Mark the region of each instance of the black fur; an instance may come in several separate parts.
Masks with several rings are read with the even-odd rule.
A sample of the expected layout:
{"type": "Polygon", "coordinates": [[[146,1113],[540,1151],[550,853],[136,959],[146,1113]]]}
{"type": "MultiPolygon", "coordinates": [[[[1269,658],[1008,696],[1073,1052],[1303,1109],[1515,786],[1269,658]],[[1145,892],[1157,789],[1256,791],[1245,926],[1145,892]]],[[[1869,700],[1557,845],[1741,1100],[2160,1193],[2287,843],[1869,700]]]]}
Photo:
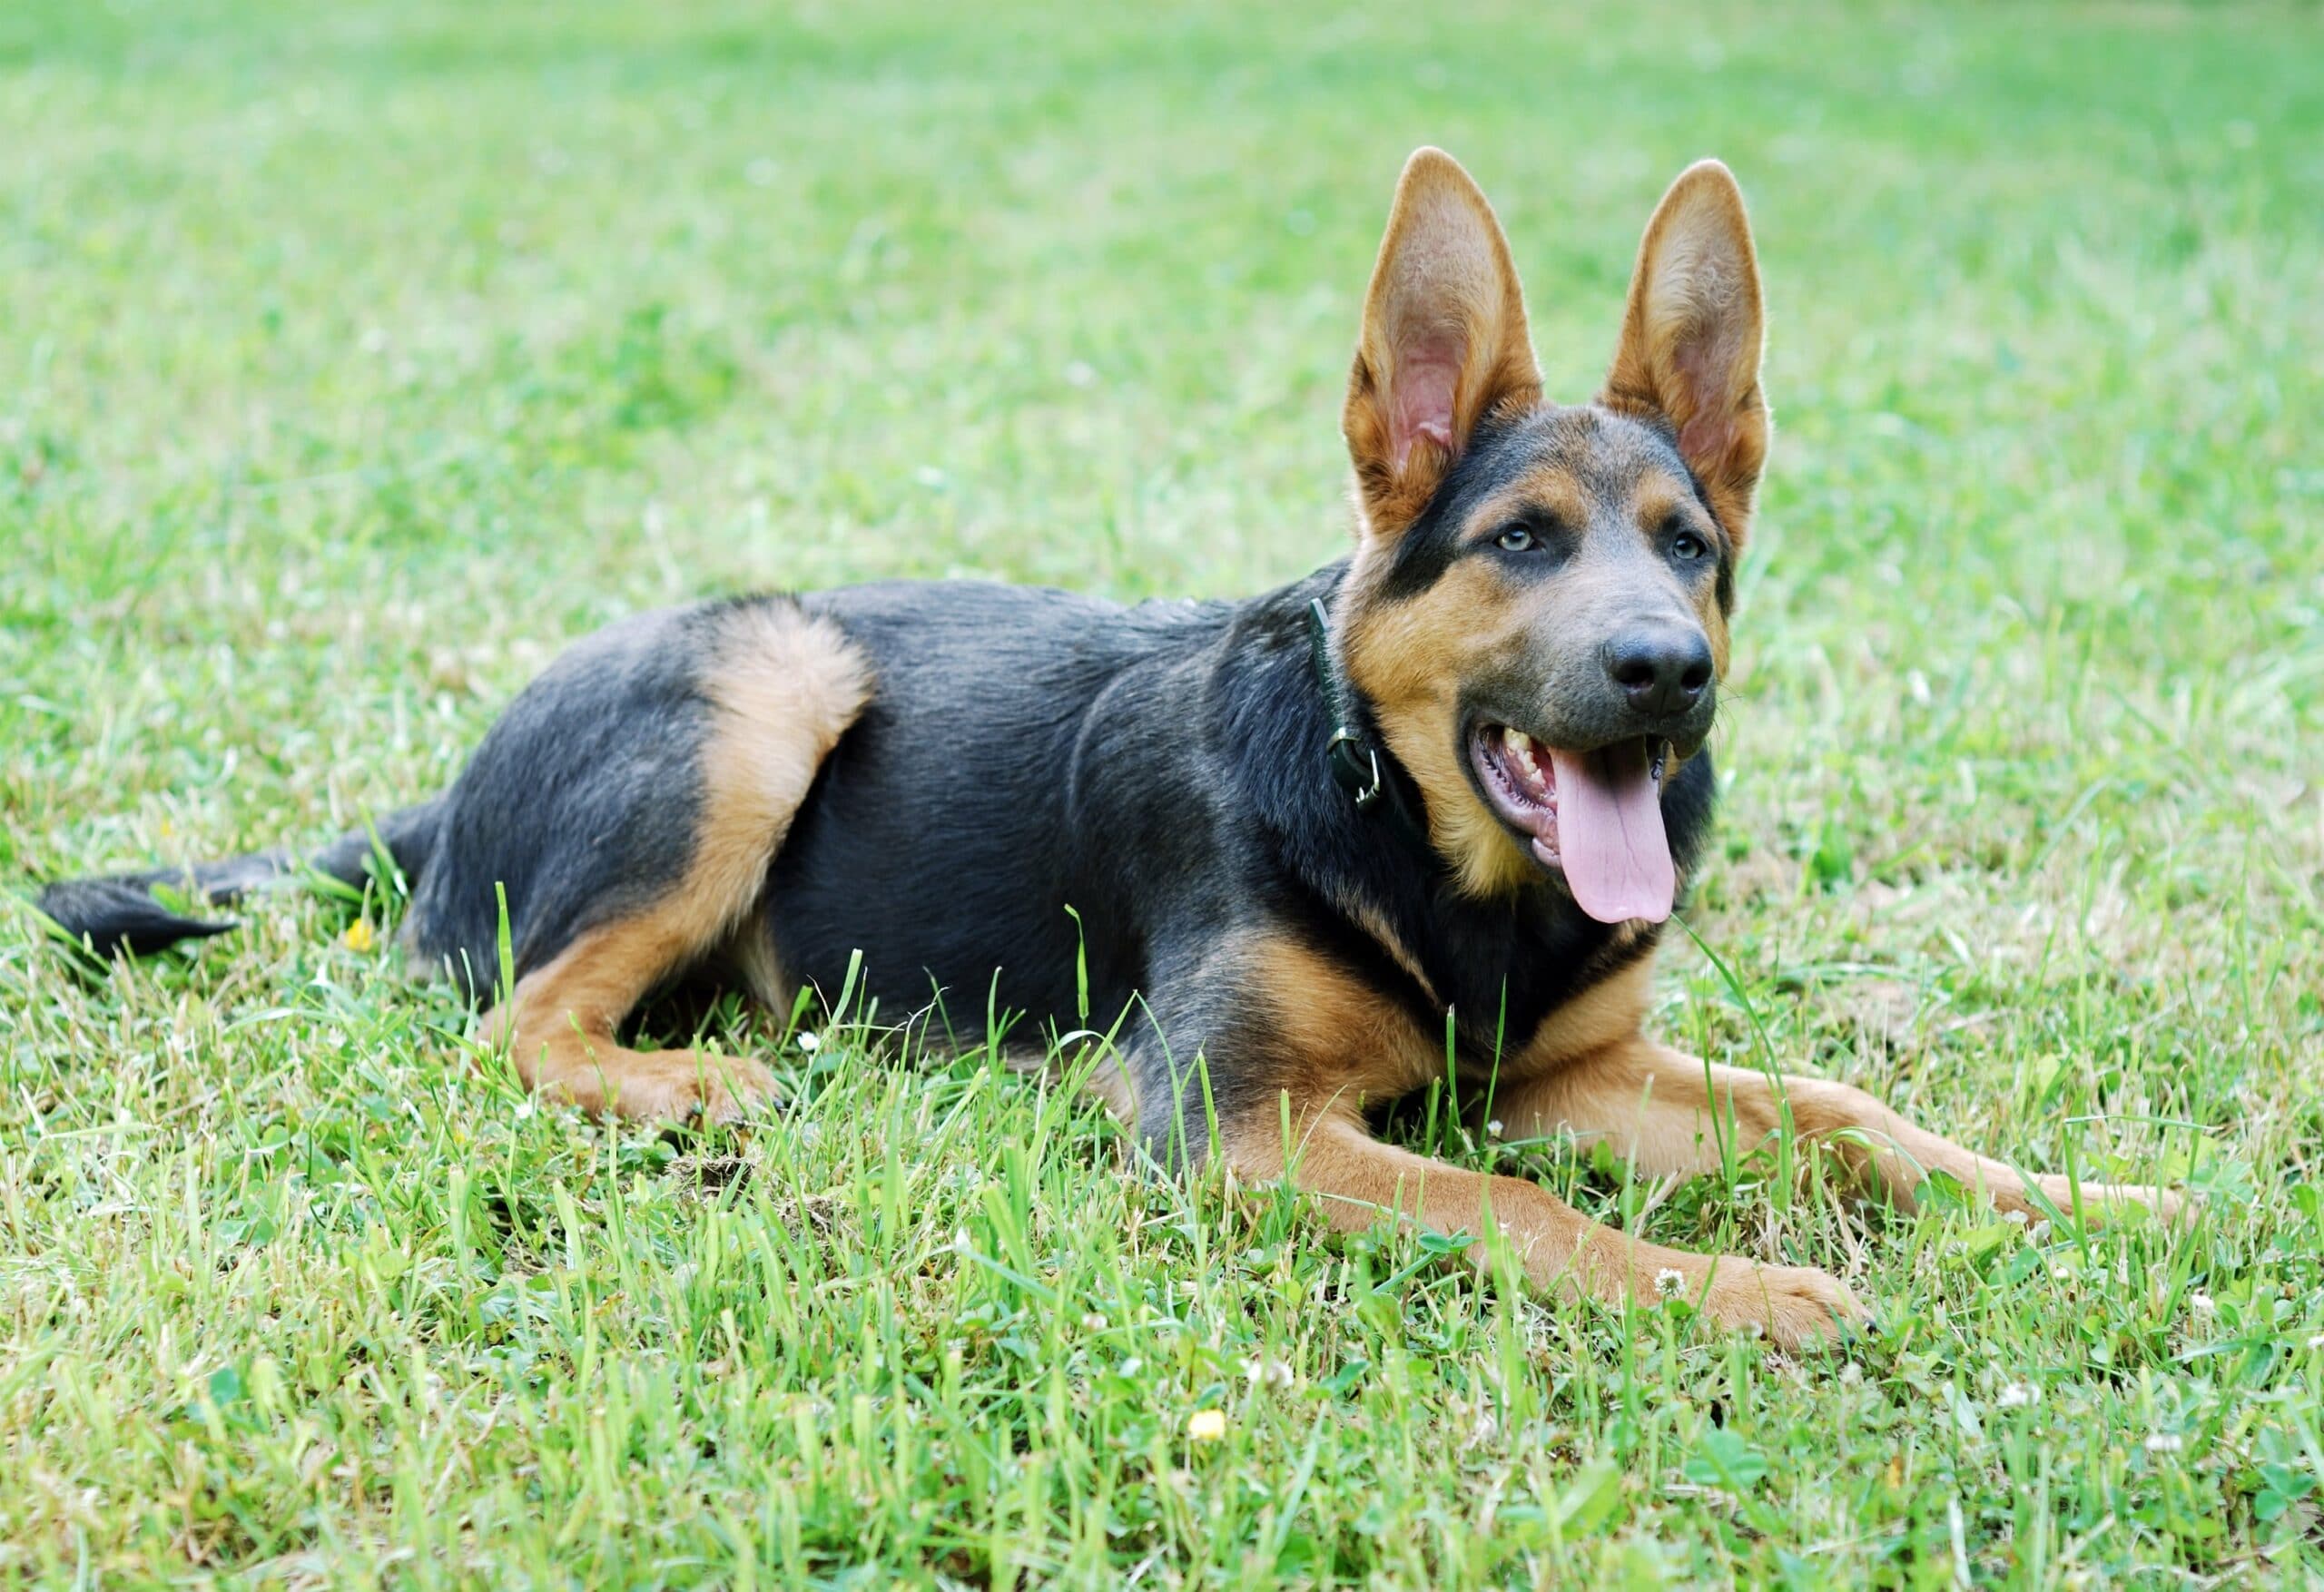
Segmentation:
{"type": "Polygon", "coordinates": [[[836,991],[853,951],[862,950],[871,994],[892,1019],[940,997],[954,1032],[981,1030],[988,1004],[1067,1029],[1081,1026],[1076,964],[1084,944],[1096,1025],[1110,1024],[1149,972],[1152,923],[1169,909],[1215,922],[1224,909],[1225,881],[1166,882],[1194,855],[1186,837],[1219,829],[1224,799],[1213,758],[1189,718],[1202,651],[1232,612],[1231,604],[1154,604],[1129,610],[1066,592],[975,584],[894,584],[845,589],[805,598],[868,654],[881,685],[872,703],[828,759],[774,865],[768,920],[780,959],[790,973],[836,991]]]}
{"type": "MultiPolygon", "coordinates": [[[[1329,717],[1309,667],[1305,604],[1334,593],[1346,566],[1339,565],[1246,604],[1150,604],[1126,610],[1068,593],[977,585],[881,585],[808,597],[871,654],[881,685],[872,704],[832,755],[774,865],[766,924],[786,968],[830,991],[839,988],[853,951],[864,958],[860,985],[891,1018],[940,997],[951,1027],[979,1035],[989,1001],[1056,1032],[1083,1026],[1077,956],[1087,965],[1090,1024],[1104,1028],[1142,996],[1130,1053],[1148,1067],[1140,1091],[1181,1087],[1158,1065],[1238,1037],[1265,1052],[1265,1036],[1239,1033],[1246,1014],[1213,998],[1199,971],[1203,954],[1232,929],[1290,930],[1396,996],[1423,1026],[1441,1026],[1443,1012],[1347,913],[1359,903],[1415,949],[1434,990],[1457,1011],[1464,1058],[1486,1070],[1499,1044],[1520,1045],[1551,1010],[1653,946],[1592,920],[1548,881],[1504,903],[1469,900],[1332,782],[1324,764],[1329,717]]],[[[1681,870],[1690,865],[1710,814],[1713,783],[1707,756],[1688,762],[1665,791],[1666,823],[1681,870]]],[[[1212,1101],[1223,1111],[1274,1086],[1264,1068],[1237,1069],[1211,1081],[1212,1101]]],[[[1421,793],[1393,766],[1418,815],[1421,793]]]]}
{"type": "MultiPolygon", "coordinates": [[[[1537,465],[1558,465],[1595,488],[1603,501],[1620,501],[1622,480],[1646,460],[1686,483],[1707,516],[1719,525],[1713,505],[1666,427],[1591,408],[1560,408],[1544,406],[1515,418],[1485,417],[1419,517],[1400,537],[1380,595],[1386,600],[1409,599],[1434,585],[1459,555],[1462,525],[1477,502],[1522,471],[1537,465]]],[[[1734,529],[1720,524],[1719,599],[1731,607],[1734,529]]]]}
{"type": "MultiPolygon", "coordinates": [[[[1149,1134],[1167,1135],[1183,1110],[1231,1112],[1275,1086],[1265,1066],[1236,1066],[1192,1092],[1185,1066],[1197,1053],[1266,1057],[1271,1043],[1237,990],[1207,973],[1206,958],[1237,932],[1293,935],[1390,995],[1431,1029],[1444,1011],[1356,919],[1386,924],[1457,1017],[1459,1065],[1480,1076],[1565,1002],[1651,948],[1654,938],[1595,923],[1547,880],[1509,899],[1482,903],[1454,893],[1441,865],[1355,808],[1324,765],[1330,717],[1309,665],[1306,604],[1333,596],[1347,568],[1338,564],[1248,602],[1112,604],[1065,592],[970,583],[872,585],[800,598],[869,656],[879,683],[871,703],[825,761],[773,865],[760,919],[785,970],[833,995],[861,952],[860,989],[890,1022],[929,1009],[959,1038],[981,1038],[988,1007],[1050,1033],[1130,1019],[1125,1048],[1149,1134]]],[[[386,820],[379,835],[415,888],[407,932],[415,949],[482,997],[497,978],[499,897],[505,891],[517,974],[540,968],[581,932],[655,900],[684,874],[702,804],[698,762],[710,710],[703,683],[728,604],[712,604],[627,619],[576,646],[517,697],[446,796],[386,820]]],[[[51,886],[43,909],[101,952],[143,951],[224,927],[170,914],[144,892],[178,876],[159,872],[51,886]]],[[[1699,755],[1664,790],[1666,824],[1681,872],[1691,863],[1711,811],[1712,772],[1699,755]]],[[[196,868],[185,880],[194,894],[221,901],[295,873],[293,859],[280,852],[196,868]]],[[[350,882],[365,877],[371,838],[359,830],[303,863],[350,882]]],[[[1388,772],[1424,822],[1423,796],[1391,758],[1388,772]]]]}
{"type": "Polygon", "coordinates": [[[515,968],[519,977],[550,960],[579,934],[654,902],[680,880],[689,861],[702,801],[696,767],[711,710],[701,683],[720,621],[732,604],[711,604],[636,615],[606,627],[567,651],[521,693],[484,739],[445,800],[436,864],[416,881],[409,930],[414,949],[481,998],[497,980],[500,897],[505,892],[515,968]]]}
{"type": "MultiPolygon", "coordinates": [[[[157,887],[182,891],[191,902],[231,907],[251,892],[296,881],[310,870],[356,886],[369,879],[375,852],[370,828],[350,832],[311,855],[276,850],[186,867],[51,883],[37,896],[36,907],[69,937],[106,959],[119,953],[148,956],[185,939],[213,936],[237,927],[233,921],[188,918],[166,909],[152,893],[157,887]]],[[[422,874],[431,855],[443,801],[438,799],[392,813],[377,823],[379,840],[408,878],[422,874]]]]}
{"type": "MultiPolygon", "coordinates": [[[[682,876],[690,856],[701,799],[695,770],[709,710],[700,682],[714,632],[733,604],[709,604],[632,616],[577,643],[522,692],[488,732],[453,787],[443,797],[383,820],[379,835],[413,889],[407,933],[413,951],[456,979],[471,998],[487,998],[498,976],[498,928],[504,894],[517,975],[543,966],[580,933],[658,899],[682,876]]],[[[369,830],[357,830],[311,857],[277,850],[196,867],[51,884],[37,899],[43,913],[101,956],[152,953],[181,939],[219,933],[234,926],[171,913],[150,895],[154,885],[181,887],[192,899],[230,905],[250,890],[293,880],[307,868],[353,885],[367,878],[373,851],[369,830]]]]}
{"type": "Polygon", "coordinates": [[[74,941],[85,944],[101,959],[123,952],[138,956],[151,955],[185,939],[214,936],[237,927],[233,920],[195,919],[182,916],[163,906],[152,892],[156,886],[178,882],[164,873],[119,877],[58,881],[44,888],[35,901],[40,910],[74,941]]]}

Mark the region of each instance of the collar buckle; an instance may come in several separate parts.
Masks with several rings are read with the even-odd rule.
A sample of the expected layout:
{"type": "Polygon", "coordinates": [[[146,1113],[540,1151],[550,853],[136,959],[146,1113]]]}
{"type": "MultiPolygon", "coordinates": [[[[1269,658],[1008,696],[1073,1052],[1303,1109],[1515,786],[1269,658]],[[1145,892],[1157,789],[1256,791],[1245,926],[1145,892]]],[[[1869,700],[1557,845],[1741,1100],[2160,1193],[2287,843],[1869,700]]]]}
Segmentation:
{"type": "Polygon", "coordinates": [[[1384,785],[1376,749],[1367,745],[1354,730],[1344,725],[1335,726],[1326,748],[1334,781],[1353,798],[1357,808],[1368,810],[1381,798],[1384,785]]]}
{"type": "Polygon", "coordinates": [[[1377,747],[1357,728],[1354,703],[1338,675],[1331,654],[1327,609],[1319,598],[1308,603],[1311,656],[1315,679],[1331,722],[1331,733],[1326,745],[1326,760],[1334,782],[1352,798],[1358,811],[1384,817],[1393,833],[1423,855],[1431,854],[1431,843],[1423,827],[1407,810],[1402,793],[1389,783],[1377,747]]]}

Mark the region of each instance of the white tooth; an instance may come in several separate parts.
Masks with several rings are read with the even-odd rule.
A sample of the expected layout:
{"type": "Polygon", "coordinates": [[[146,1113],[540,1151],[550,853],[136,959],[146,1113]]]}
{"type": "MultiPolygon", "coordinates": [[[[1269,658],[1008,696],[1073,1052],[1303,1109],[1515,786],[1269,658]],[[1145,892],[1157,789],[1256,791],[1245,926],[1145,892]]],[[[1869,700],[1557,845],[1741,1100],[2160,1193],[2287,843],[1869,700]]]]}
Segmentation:
{"type": "Polygon", "coordinates": [[[1521,768],[1531,768],[1532,761],[1529,747],[1530,738],[1513,728],[1505,726],[1503,732],[1505,748],[1517,762],[1521,768]]]}

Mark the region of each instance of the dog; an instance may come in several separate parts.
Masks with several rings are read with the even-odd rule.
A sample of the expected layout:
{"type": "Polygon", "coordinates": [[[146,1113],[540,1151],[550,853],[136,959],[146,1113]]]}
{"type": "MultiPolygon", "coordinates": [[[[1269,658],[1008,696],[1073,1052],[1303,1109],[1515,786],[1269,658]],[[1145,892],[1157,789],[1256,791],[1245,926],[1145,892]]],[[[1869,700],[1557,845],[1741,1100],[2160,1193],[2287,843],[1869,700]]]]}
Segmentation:
{"type": "Polygon", "coordinates": [[[214,903],[312,870],[353,885],[389,861],[408,879],[407,950],[460,981],[527,1086],[597,1115],[726,1122],[770,1105],[776,1081],[753,1059],[625,1046],[623,1025],[650,995],[684,975],[788,1014],[800,991],[852,989],[892,1011],[960,1000],[1056,1037],[1114,1024],[1089,1085],[1166,1167],[1222,1159],[1235,1176],[1305,1190],[1334,1229],[1413,1222],[1509,1257],[1534,1286],[1618,1302],[1684,1292],[1707,1321],[1797,1346],[1866,1321],[1852,1292],[1827,1271],[1677,1252],[1594,1223],[1535,1184],[1430,1160],[1374,1136],[1364,1113],[1448,1075],[1517,1134],[1604,1141],[1649,1174],[1704,1174],[1790,1131],[1866,1194],[1910,1209],[1929,1173],[1944,1173],[2008,1213],[2179,1206],[2165,1190],[2027,1176],[1911,1124],[1854,1086],[1706,1064],[1646,1037],[1652,955],[1712,818],[1711,732],[1770,418],[1760,389],[1763,299],[1744,202],[1728,169],[1707,160],[1677,178],[1647,225],[1604,388],[1577,407],[1545,401],[1507,241],[1482,192],[1448,154],[1423,148],[1404,166],[1366,294],[1343,417],[1356,522],[1352,553],[1288,586],[1248,600],[1116,604],[1065,592],[971,582],[891,584],[724,601],[630,617],[575,645],[514,700],[448,791],[322,850],[51,885],[41,909],[90,951],[142,953],[232,925],[180,915],[151,892],[172,881],[214,903]]]}

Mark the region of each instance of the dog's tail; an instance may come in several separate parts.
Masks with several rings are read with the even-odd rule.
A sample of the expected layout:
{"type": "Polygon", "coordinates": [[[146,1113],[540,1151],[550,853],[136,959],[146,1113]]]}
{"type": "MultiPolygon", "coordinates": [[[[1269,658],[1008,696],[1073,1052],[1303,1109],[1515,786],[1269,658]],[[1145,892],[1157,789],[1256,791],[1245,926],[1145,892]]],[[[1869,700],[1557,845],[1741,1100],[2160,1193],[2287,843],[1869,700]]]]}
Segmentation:
{"type": "Polygon", "coordinates": [[[108,960],[120,951],[142,957],[186,939],[212,936],[236,927],[235,922],[182,916],[153,895],[154,887],[176,887],[192,904],[231,905],[247,894],[319,874],[356,888],[372,875],[374,860],[382,849],[409,882],[416,884],[437,841],[444,803],[441,798],[401,810],[311,854],[281,850],[185,867],[53,882],[42,891],[34,904],[68,938],[108,960]]]}

